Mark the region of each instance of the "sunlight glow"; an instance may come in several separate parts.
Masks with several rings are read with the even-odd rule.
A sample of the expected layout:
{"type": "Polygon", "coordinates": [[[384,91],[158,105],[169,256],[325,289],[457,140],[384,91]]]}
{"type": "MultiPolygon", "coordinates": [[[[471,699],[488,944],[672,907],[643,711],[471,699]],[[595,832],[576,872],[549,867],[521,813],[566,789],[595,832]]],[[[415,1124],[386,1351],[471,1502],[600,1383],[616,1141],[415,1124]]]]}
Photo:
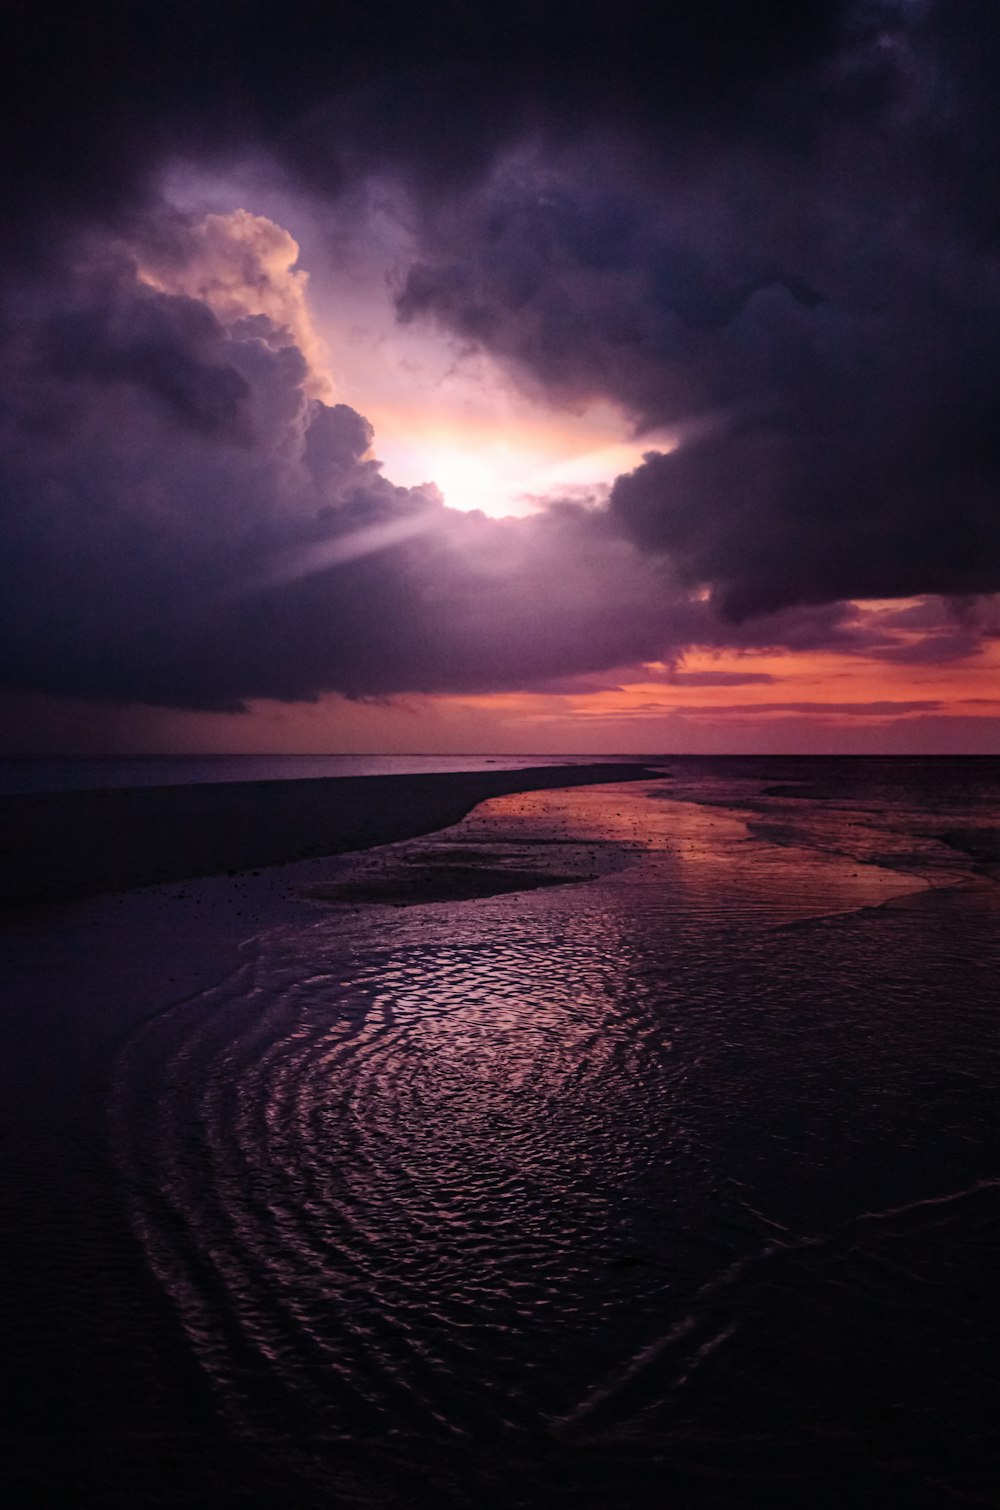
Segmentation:
{"type": "Polygon", "coordinates": [[[646,450],[672,450],[677,437],[663,432],[634,437],[631,419],[618,405],[602,400],[567,409],[495,359],[431,323],[400,321],[393,296],[417,251],[405,202],[393,185],[370,181],[350,217],[330,223],[306,201],[283,192],[251,169],[228,168],[218,175],[177,162],[162,180],[163,196],[192,219],[196,255],[186,268],[143,266],[141,277],[151,286],[204,299],[224,322],[239,314],[263,313],[290,331],[309,362],[308,392],[329,402],[344,402],[371,420],[375,433],[373,452],[391,483],[409,487],[434,482],[450,508],[482,511],[494,517],[529,514],[554,498],[599,501],[617,476],[636,468],[646,450]],[[255,280],[244,277],[248,248],[258,259],[260,270],[255,280]],[[259,207],[255,214],[239,206],[245,202],[259,207]]]}
{"type": "Polygon", "coordinates": [[[564,497],[589,501],[603,497],[615,477],[638,466],[648,449],[670,450],[676,442],[666,433],[636,442],[610,436],[595,425],[596,435],[546,414],[541,423],[538,417],[503,424],[463,423],[460,416],[429,430],[416,423],[411,426],[383,424],[374,446],[388,476],[397,484],[412,486],[427,482],[436,483],[449,507],[462,510],[478,509],[495,517],[534,513],[544,501],[564,497]]]}
{"type": "Polygon", "coordinates": [[[462,448],[457,445],[431,449],[423,456],[415,452],[413,464],[426,475],[420,480],[434,481],[449,507],[465,510],[479,509],[492,516],[524,511],[515,507],[525,474],[531,470],[533,458],[514,451],[505,441],[499,441],[486,448],[462,448]]]}

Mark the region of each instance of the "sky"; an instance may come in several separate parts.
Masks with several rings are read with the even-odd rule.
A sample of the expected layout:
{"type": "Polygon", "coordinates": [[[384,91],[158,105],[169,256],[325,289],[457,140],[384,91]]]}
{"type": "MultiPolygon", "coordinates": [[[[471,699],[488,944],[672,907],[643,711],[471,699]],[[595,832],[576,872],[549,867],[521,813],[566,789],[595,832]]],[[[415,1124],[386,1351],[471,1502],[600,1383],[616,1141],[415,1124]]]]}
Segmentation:
{"type": "Polygon", "coordinates": [[[16,6],[5,20],[0,120],[0,750],[73,754],[238,751],[1000,753],[1000,16],[994,0],[658,0],[373,1],[335,6],[315,0],[94,0],[86,6],[16,6]]]}

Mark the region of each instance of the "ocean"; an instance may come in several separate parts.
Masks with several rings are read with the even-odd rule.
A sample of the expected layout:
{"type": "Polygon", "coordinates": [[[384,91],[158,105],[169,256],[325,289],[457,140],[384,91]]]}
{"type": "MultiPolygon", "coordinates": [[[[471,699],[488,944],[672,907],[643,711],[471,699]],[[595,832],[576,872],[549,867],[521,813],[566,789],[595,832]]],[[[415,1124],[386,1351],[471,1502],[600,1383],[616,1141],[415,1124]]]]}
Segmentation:
{"type": "Polygon", "coordinates": [[[27,1051],[5,1094],[21,1212],[48,1257],[8,1279],[28,1457],[21,1473],[42,1500],[77,1484],[113,1503],[340,1506],[819,1507],[996,1503],[1000,1327],[994,1280],[1000,1231],[1000,760],[665,759],[650,780],[496,798],[444,833],[329,862],[325,880],[291,866],[282,903],[224,931],[187,976],[171,960],[223,915],[226,881],[89,903],[25,924],[11,939],[18,993],[8,1031],[27,1051]],[[411,906],[415,873],[439,900],[411,906]]]}
{"type": "Polygon", "coordinates": [[[530,766],[583,765],[596,761],[635,761],[633,756],[566,756],[488,753],[471,755],[379,754],[341,755],[223,755],[103,757],[0,757],[0,794],[14,794],[142,788],[179,785],[302,780],[331,777],[426,774],[492,770],[515,770],[530,766]]]}

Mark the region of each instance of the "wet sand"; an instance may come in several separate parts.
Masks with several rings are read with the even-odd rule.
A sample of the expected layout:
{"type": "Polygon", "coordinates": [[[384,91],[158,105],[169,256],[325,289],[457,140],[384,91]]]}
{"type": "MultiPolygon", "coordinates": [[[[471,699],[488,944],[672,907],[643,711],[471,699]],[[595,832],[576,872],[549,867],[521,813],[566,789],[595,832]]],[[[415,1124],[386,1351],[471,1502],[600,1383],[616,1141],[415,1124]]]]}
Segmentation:
{"type": "Polygon", "coordinates": [[[649,774],[641,765],[592,765],[430,775],[340,778],[0,796],[0,908],[51,903],[204,876],[236,873],[384,845],[451,826],[482,801],[509,793],[640,778],[649,774]]]}

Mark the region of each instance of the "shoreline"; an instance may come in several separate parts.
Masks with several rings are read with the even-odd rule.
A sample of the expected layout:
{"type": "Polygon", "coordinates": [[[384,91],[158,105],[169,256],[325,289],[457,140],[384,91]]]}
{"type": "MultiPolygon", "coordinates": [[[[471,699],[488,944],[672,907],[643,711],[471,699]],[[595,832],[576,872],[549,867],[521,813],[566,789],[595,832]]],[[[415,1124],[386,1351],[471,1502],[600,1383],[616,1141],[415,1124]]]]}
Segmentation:
{"type": "MultiPolygon", "coordinates": [[[[551,1167],[554,1212],[585,1121],[545,1120],[544,1138],[567,1140],[549,1166],[540,1160],[523,1088],[567,1052],[623,1088],[615,1123],[629,1129],[662,1086],[665,1147],[681,1096],[704,1140],[671,1162],[698,1244],[677,1243],[679,1272],[695,1297],[716,1294],[715,1254],[741,1232],[753,1257],[774,1235],[741,1225],[745,1201],[796,1231],[836,1232],[854,1214],[919,1209],[925,1195],[968,1189],[985,1173],[964,1117],[973,1033],[992,1005],[977,943],[994,939],[992,920],[960,886],[895,897],[898,917],[865,900],[888,881],[880,866],[754,838],[738,810],[690,801],[650,771],[594,785],[592,767],[572,781],[554,769],[541,791],[516,771],[513,797],[441,831],[373,848],[9,913],[4,937],[11,991],[5,1113],[15,1133],[3,1191],[11,1235],[0,1269],[10,1310],[8,1349],[18,1381],[11,1467],[26,1498],[104,1497],[110,1508],[148,1501],[273,1503],[289,1493],[324,1509],[361,1477],[387,1503],[440,1473],[441,1442],[402,1406],[389,1440],[353,1428],[352,1395],[329,1382],[330,1419],[343,1407],[343,1441],[329,1441],[286,1412],[287,1435],[242,1436],[220,1403],[163,1274],[196,1279],[217,1269],[190,1267],[189,1227],[157,1204],[172,1172],[191,1182],[193,1217],[233,1190],[269,1243],[275,1188],[296,1211],[298,1184],[273,1185],[285,1150],[315,1146],[318,1171],[389,1167],[410,1117],[406,1163],[430,1181],[451,1138],[471,1176],[523,1134],[526,1199],[551,1167]],[[277,1120],[212,1184],[243,1104],[255,1129],[271,1086],[277,1120]],[[841,1132],[844,1105],[869,1119],[866,1138],[788,1143],[788,1127],[841,1132]],[[721,1181],[701,1185],[702,1148],[732,1183],[736,1202],[715,1227],[721,1181]],[[833,899],[844,885],[865,905],[794,922],[781,916],[833,899]],[[479,900],[497,880],[536,896],[498,900],[480,915],[479,900]],[[943,1067],[930,1093],[911,1083],[915,1057],[943,1067]],[[413,882],[445,910],[407,916],[413,882]],[[864,1149],[900,1149],[889,1175],[864,1149]],[[836,1077],[850,1073],[863,1092],[846,1104],[836,1077]],[[151,1265],[164,1239],[179,1268],[151,1265]],[[382,1046],[390,1075],[371,1072],[371,1051],[382,1046]],[[337,1022],[356,1020],[366,1031],[328,1035],[337,1022]],[[455,1116],[459,1075],[471,1121],[455,1116]],[[609,1053],[593,1055],[590,1030],[605,1034],[609,1053]],[[483,1114],[492,1091],[503,1097],[496,1120],[483,1114]],[[345,1078],[326,1054],[345,1044],[345,1078]],[[970,973],[955,991],[956,948],[970,973]],[[311,1066],[299,1093],[290,1069],[311,1066]],[[838,1149],[833,1182],[823,1150],[838,1149]],[[928,1100],[939,1120],[923,1131],[928,1100]]],[[[639,1181],[606,1221],[600,1203],[611,1179],[595,1184],[598,1235],[585,1252],[601,1339],[606,1301],[636,1292],[674,1250],[674,1205],[648,1199],[640,1142],[639,1181]]],[[[523,1495],[542,1473],[582,1486],[590,1477],[609,1412],[534,1458],[535,1417],[506,1439],[503,1495],[491,1438],[461,1469],[493,1502],[523,1495]]],[[[616,1484],[662,1483],[640,1437],[606,1472],[616,1484]]],[[[784,1437],[765,1436],[759,1482],[780,1482],[784,1437]]],[[[231,1309],[214,1289],[204,1290],[217,1344],[226,1347],[231,1309]]],[[[734,1284],[724,1295],[745,1335],[758,1295],[734,1284]]],[[[586,1374],[617,1386],[622,1360],[613,1346],[586,1374]]],[[[821,1271],[815,1337],[824,1343],[826,1249],[807,1247],[821,1271]]],[[[715,1462],[718,1418],[709,1396],[699,1451],[715,1462]]],[[[689,1349],[699,1363],[717,1312],[705,1307],[689,1349]]],[[[248,1365],[240,1352],[236,1379],[271,1378],[281,1359],[248,1365]]],[[[324,1345],[337,1351],[340,1324],[323,1289],[324,1345]]],[[[553,1075],[556,1110],[575,1095],[576,1080],[553,1075]]],[[[753,1334],[742,1359],[769,1380],[769,1355],[754,1353],[753,1334]]],[[[581,1245],[574,1225],[566,1276],[572,1284],[581,1245]]],[[[572,1105],[599,1116],[599,1086],[572,1105]]],[[[514,1236],[509,1272],[518,1286],[525,1278],[514,1236]]],[[[616,1172],[621,1145],[613,1127],[604,1148],[616,1172]]],[[[380,1274],[387,1227],[368,1254],[380,1274]]],[[[334,1284],[355,1272],[329,1260],[334,1284]]],[[[731,1473],[749,1472],[736,1444],[731,1473]]],[[[296,1294],[317,1293],[307,1271],[296,1294]]]]}
{"type": "Polygon", "coordinates": [[[0,913],[7,914],[151,886],[250,871],[355,852],[432,833],[455,824],[481,802],[503,795],[617,781],[644,780],[664,774],[639,763],[528,767],[519,770],[304,779],[0,796],[0,913]]]}
{"type": "MultiPolygon", "coordinates": [[[[12,1467],[18,1486],[62,1502],[67,1477],[121,1506],[173,1484],[180,1498],[210,1499],[215,1483],[233,1480],[257,1503],[252,1484],[277,1472],[267,1453],[234,1438],[217,1414],[215,1402],[128,1220],[109,1140],[108,1105],[123,1047],[139,1029],[186,1001],[210,993],[239,971],[252,971],[263,940],[289,923],[309,929],[322,921],[332,899],[322,893],[359,869],[381,874],[407,862],[395,853],[357,856],[364,836],[371,851],[449,828],[490,797],[647,778],[655,772],[616,765],[411,777],[334,778],[293,782],[295,803],[281,803],[278,782],[240,784],[240,788],[178,788],[171,810],[214,811],[220,822],[207,836],[217,846],[227,835],[220,825],[265,806],[268,839],[292,811],[304,831],[312,823],[312,852],[290,856],[288,841],[273,862],[236,871],[159,878],[119,890],[43,897],[0,910],[10,1000],[8,1072],[4,1082],[5,1117],[18,1136],[0,1191],[12,1236],[0,1260],[0,1279],[9,1307],[7,1348],[19,1380],[12,1467]]],[[[34,863],[40,881],[67,841],[68,826],[51,823],[51,809],[74,809],[94,845],[104,840],[104,875],[115,856],[94,814],[117,809],[118,818],[157,810],[156,791],[132,790],[125,796],[81,793],[55,803],[31,799],[36,817],[50,809],[48,836],[34,863]]],[[[568,853],[559,878],[500,872],[481,875],[491,891],[585,880],[568,853]]],[[[434,881],[458,901],[463,880],[432,863],[434,881]]],[[[442,840],[415,846],[436,860],[442,840]]],[[[467,846],[471,863],[486,861],[475,842],[467,846]]],[[[161,819],[158,842],[171,836],[161,819]]],[[[73,856],[82,867],[89,851],[73,856]]]]}

